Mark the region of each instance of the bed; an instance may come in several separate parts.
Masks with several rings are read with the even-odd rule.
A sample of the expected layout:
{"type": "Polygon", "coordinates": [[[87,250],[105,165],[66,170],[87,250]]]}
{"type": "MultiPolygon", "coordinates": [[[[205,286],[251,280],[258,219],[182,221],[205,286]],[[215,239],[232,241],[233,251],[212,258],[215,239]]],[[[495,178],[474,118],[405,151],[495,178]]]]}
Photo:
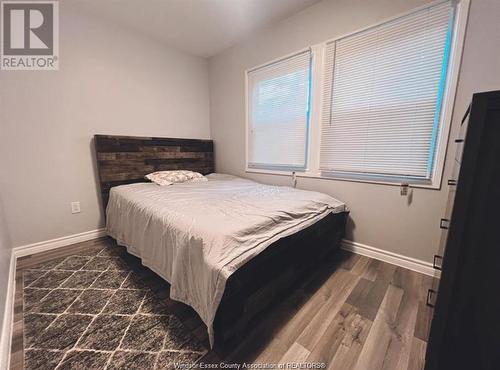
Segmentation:
{"type": "Polygon", "coordinates": [[[106,208],[107,232],[131,253],[141,258],[141,262],[169,282],[171,298],[192,306],[207,326],[210,342],[221,344],[243,331],[256,316],[285,294],[326,255],[337,248],[344,232],[347,213],[343,203],[324,194],[294,189],[289,187],[264,185],[234,176],[213,173],[213,143],[208,140],[121,137],[96,135],[95,144],[103,201],[106,208]],[[207,175],[207,182],[181,184],[163,187],[143,181],[143,176],[149,172],[169,169],[190,169],[207,175]]]}

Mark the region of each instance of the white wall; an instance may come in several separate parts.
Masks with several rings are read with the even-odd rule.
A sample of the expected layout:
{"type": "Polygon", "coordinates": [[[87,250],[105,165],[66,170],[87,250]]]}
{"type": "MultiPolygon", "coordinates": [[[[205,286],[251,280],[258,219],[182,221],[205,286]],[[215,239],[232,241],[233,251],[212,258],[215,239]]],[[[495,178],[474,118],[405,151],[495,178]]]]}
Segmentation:
{"type": "MultiPolygon", "coordinates": [[[[216,143],[216,170],[248,177],[262,182],[288,185],[292,182],[286,177],[267,175],[245,174],[245,127],[244,70],[305,47],[344,34],[348,33],[425,4],[427,0],[325,0],[255,35],[244,42],[212,58],[209,65],[210,91],[210,116],[212,137],[216,143]]],[[[301,178],[298,182],[298,188],[321,191],[346,202],[351,209],[352,221],[348,228],[347,238],[365,244],[392,252],[430,262],[438,246],[440,235],[439,223],[446,201],[445,190],[414,189],[412,205],[408,206],[406,198],[399,195],[399,187],[392,186],[330,180],[301,178]]],[[[450,139],[454,138],[461,117],[464,112],[473,92],[491,89],[500,89],[499,48],[500,1],[494,0],[472,0],[469,29],[466,40],[464,61],[459,84],[457,101],[450,139]]],[[[451,156],[448,154],[444,180],[449,177],[451,156]]]]}
{"type": "MultiPolygon", "coordinates": [[[[11,252],[10,241],[9,235],[7,231],[2,204],[2,200],[0,196],[0,330],[0,353],[1,353],[3,346],[2,337],[3,329],[3,325],[7,324],[3,322],[4,316],[4,311],[6,307],[6,298],[8,286],[9,271],[10,263],[11,252]]],[[[0,358],[0,365],[1,367],[3,362],[0,358]]]]}
{"type": "Polygon", "coordinates": [[[179,52],[126,29],[113,26],[107,22],[75,13],[60,1],[60,70],[55,72],[26,71],[0,71],[0,192],[3,198],[7,224],[10,230],[13,247],[96,229],[103,226],[91,144],[93,134],[106,134],[198,138],[209,138],[208,64],[206,60],[179,52]],[[81,201],[82,214],[70,215],[70,201],[81,201]]]}

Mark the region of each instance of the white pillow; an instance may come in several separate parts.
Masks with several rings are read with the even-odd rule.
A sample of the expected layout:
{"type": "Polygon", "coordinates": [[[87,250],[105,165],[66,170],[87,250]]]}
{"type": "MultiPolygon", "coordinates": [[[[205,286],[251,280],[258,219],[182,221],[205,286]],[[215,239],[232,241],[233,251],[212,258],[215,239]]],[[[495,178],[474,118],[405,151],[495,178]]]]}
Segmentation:
{"type": "Polygon", "coordinates": [[[193,182],[203,182],[209,180],[201,174],[197,172],[190,171],[184,170],[176,170],[174,171],[159,171],[151,173],[145,176],[145,178],[159,185],[163,186],[170,185],[178,183],[193,182]]]}

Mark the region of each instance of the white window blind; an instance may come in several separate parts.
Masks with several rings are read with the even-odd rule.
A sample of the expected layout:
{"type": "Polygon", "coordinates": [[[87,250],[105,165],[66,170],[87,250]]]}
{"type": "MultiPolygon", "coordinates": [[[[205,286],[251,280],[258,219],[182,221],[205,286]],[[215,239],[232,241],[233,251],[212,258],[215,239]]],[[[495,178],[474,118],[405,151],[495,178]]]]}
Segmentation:
{"type": "Polygon", "coordinates": [[[306,51],[248,72],[248,168],[279,169],[302,169],[306,168],[310,95],[311,61],[311,51],[306,51]]]}
{"type": "Polygon", "coordinates": [[[439,133],[440,111],[446,80],[447,61],[451,36],[451,21],[453,10],[449,1],[425,9],[327,44],[326,53],[320,156],[320,167],[321,171],[381,176],[410,177],[426,179],[431,178],[436,142],[439,133]]]}

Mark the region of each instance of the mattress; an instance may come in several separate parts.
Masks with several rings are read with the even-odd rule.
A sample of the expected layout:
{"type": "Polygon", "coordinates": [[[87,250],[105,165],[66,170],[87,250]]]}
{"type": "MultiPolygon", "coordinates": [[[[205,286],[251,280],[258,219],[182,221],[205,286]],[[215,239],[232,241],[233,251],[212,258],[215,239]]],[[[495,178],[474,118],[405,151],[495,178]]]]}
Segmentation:
{"type": "Polygon", "coordinates": [[[170,295],[172,299],[180,301],[193,307],[207,326],[211,346],[214,339],[213,322],[228,279],[236,270],[276,241],[306,228],[332,213],[344,212],[345,207],[343,203],[325,194],[286,187],[266,185],[229,175],[213,174],[208,176],[209,182],[175,184],[171,186],[159,186],[153,183],[140,183],[115,187],[111,189],[107,212],[107,232],[131,253],[141,258],[142,262],[171,284],[170,295]]]}

